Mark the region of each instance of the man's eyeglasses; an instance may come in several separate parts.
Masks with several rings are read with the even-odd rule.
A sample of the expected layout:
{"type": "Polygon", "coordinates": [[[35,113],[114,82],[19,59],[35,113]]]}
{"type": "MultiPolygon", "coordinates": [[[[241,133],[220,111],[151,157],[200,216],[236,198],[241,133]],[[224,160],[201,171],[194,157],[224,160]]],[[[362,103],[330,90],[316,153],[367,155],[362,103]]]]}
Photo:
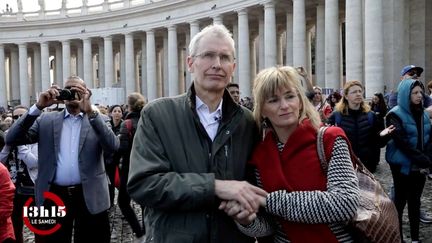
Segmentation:
{"type": "Polygon", "coordinates": [[[21,115],[14,115],[11,117],[15,120],[19,119],[23,114],[19,114],[21,115]]]}
{"type": "Polygon", "coordinates": [[[234,62],[235,58],[231,55],[227,54],[212,52],[203,52],[203,53],[195,55],[193,56],[195,57],[199,57],[204,60],[207,61],[211,62],[215,61],[218,56],[220,61],[222,63],[230,63],[234,62]]]}

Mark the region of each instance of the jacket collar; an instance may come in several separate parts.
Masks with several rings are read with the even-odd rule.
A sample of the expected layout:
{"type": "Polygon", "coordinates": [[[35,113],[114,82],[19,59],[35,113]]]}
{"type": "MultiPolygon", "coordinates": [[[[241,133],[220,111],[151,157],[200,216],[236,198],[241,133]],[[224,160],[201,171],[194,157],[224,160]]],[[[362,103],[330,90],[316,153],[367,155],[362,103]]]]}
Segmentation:
{"type": "MultiPolygon", "coordinates": [[[[225,88],[224,93],[222,99],[223,99],[222,108],[222,122],[226,122],[226,121],[230,120],[237,111],[242,111],[241,106],[234,102],[229,93],[225,88]]],[[[196,112],[196,94],[194,86],[194,83],[192,83],[187,93],[187,101],[194,114],[197,115],[196,112]]]]}

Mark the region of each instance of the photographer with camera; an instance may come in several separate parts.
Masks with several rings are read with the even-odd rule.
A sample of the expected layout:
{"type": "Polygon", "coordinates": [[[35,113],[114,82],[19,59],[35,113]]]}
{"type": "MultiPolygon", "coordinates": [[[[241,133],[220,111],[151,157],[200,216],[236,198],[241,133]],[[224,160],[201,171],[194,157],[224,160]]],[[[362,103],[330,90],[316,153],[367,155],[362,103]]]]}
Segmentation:
{"type": "Polygon", "coordinates": [[[107,210],[110,205],[108,186],[108,182],[105,172],[104,160],[102,155],[103,151],[116,151],[119,146],[119,140],[103,121],[96,111],[92,110],[90,100],[91,92],[86,86],[83,80],[75,75],[67,79],[64,86],[65,90],[60,90],[58,86],[54,85],[46,91],[41,93],[37,103],[30,108],[28,112],[11,127],[6,137],[6,144],[13,146],[38,142],[38,152],[39,156],[38,169],[38,179],[35,186],[36,205],[43,205],[43,193],[49,191],[60,197],[66,205],[66,217],[58,219],[62,226],[58,231],[46,237],[46,242],[71,242],[73,226],[75,234],[74,238],[75,242],[110,242],[110,228],[107,210]],[[64,103],[67,108],[62,111],[41,113],[44,108],[59,103],[64,103]]]}

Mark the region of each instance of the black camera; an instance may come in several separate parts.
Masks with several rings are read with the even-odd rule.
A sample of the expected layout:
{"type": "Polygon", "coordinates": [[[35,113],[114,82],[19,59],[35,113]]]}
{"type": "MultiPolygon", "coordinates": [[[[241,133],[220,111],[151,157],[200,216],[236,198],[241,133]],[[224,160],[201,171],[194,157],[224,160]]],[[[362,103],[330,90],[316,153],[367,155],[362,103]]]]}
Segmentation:
{"type": "Polygon", "coordinates": [[[59,91],[59,95],[55,98],[58,100],[72,100],[76,99],[76,91],[69,89],[60,89],[59,91]]]}

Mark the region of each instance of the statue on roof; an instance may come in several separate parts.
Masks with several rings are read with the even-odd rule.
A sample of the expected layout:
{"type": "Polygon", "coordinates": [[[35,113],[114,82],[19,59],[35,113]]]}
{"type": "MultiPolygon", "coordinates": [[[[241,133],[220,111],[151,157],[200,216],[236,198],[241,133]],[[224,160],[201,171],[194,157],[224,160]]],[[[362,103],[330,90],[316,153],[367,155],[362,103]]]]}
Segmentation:
{"type": "Polygon", "coordinates": [[[38,0],[38,3],[40,7],[40,10],[43,11],[45,10],[45,0],[38,0]]]}
{"type": "Polygon", "coordinates": [[[17,2],[18,12],[22,12],[23,10],[22,0],[17,0],[17,2]]]}

